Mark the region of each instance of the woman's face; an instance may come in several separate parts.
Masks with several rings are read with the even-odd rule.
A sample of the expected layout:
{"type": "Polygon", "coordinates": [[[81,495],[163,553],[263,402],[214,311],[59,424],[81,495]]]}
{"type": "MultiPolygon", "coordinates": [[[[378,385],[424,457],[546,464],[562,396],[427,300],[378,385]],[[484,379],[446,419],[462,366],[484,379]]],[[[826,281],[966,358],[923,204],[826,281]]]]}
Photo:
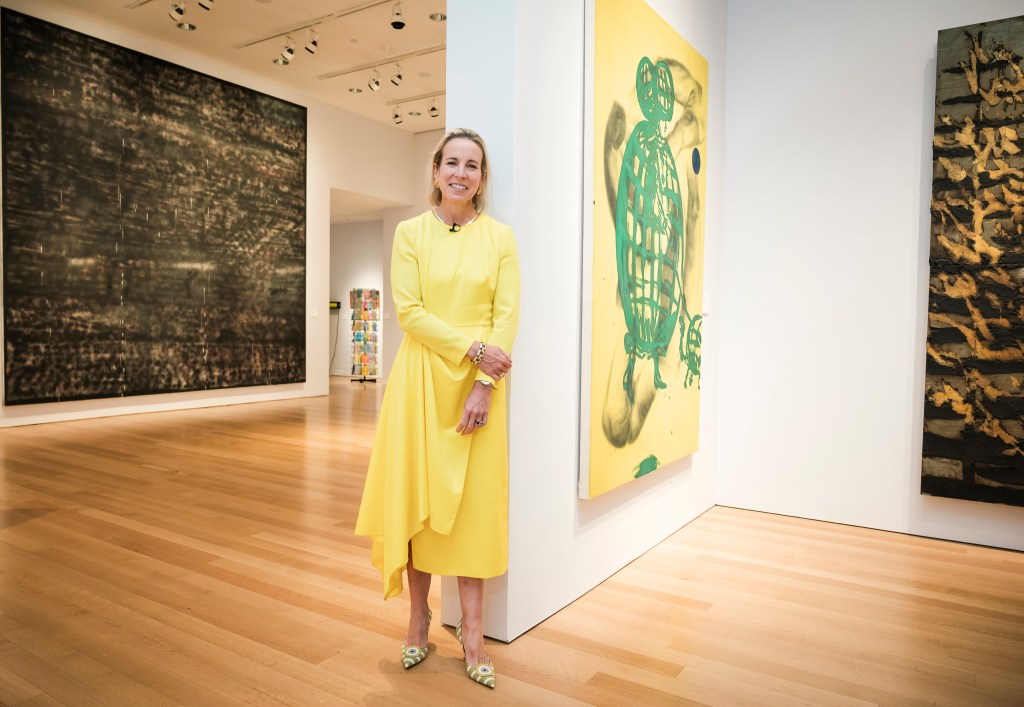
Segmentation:
{"type": "Polygon", "coordinates": [[[482,151],[476,143],[466,138],[454,138],[444,145],[439,165],[433,167],[433,176],[440,190],[442,203],[462,205],[470,203],[479,190],[483,181],[482,166],[482,151]]]}

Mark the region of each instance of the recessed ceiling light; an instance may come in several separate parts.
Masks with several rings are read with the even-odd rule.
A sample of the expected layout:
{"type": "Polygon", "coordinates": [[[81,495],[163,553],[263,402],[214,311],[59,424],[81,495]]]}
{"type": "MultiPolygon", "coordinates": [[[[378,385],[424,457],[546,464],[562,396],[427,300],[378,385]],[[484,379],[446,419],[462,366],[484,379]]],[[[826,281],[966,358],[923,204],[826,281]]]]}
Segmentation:
{"type": "Polygon", "coordinates": [[[182,21],[184,22],[178,22],[177,27],[184,31],[193,31],[197,29],[197,26],[191,23],[182,21]]]}
{"type": "Polygon", "coordinates": [[[428,72],[421,72],[417,75],[422,78],[430,78],[431,74],[428,72]]]}
{"type": "Polygon", "coordinates": [[[409,111],[408,115],[413,116],[420,116],[421,114],[421,112],[413,110],[415,111],[409,111]]]}
{"type": "Polygon", "coordinates": [[[362,88],[354,87],[348,89],[349,92],[354,94],[358,94],[363,92],[362,88]]]}
{"type": "Polygon", "coordinates": [[[446,14],[441,12],[436,12],[429,15],[429,19],[440,22],[441,21],[445,21],[447,18],[446,14]]]}

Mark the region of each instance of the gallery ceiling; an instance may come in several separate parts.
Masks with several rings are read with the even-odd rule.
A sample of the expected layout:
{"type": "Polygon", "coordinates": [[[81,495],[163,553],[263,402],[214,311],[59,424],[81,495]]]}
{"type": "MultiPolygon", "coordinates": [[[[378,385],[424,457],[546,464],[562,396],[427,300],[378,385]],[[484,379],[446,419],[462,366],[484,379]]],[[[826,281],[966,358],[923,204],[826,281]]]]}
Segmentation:
{"type": "Polygon", "coordinates": [[[446,0],[172,0],[38,0],[39,3],[146,37],[150,37],[287,85],[318,100],[413,133],[443,128],[445,121],[445,76],[446,0]],[[282,51],[290,39],[295,55],[286,65],[282,60],[282,51]],[[184,12],[177,20],[170,17],[173,5],[180,5],[184,12]],[[375,75],[379,77],[380,89],[373,92],[367,84],[375,75]],[[307,42],[316,37],[316,53],[306,51],[307,42]],[[396,86],[391,78],[400,72],[402,78],[396,86]],[[194,30],[179,29],[181,23],[195,26],[194,30]],[[396,110],[403,121],[396,125],[393,117],[396,110]],[[405,23],[399,30],[392,23],[405,23]]]}

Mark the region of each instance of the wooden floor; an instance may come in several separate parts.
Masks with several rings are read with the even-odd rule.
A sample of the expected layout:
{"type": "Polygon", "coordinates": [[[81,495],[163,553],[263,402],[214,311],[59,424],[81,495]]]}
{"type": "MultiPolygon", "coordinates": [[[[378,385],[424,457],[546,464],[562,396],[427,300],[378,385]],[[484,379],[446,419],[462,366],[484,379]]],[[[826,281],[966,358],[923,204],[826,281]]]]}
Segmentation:
{"type": "Polygon", "coordinates": [[[405,598],[383,603],[364,541],[351,535],[381,391],[335,378],[330,397],[55,424],[0,430],[0,703],[7,705],[156,705],[517,704],[900,705],[1024,705],[1024,554],[724,508],[711,510],[581,599],[512,643],[489,646],[500,675],[493,694],[465,678],[458,644],[449,631],[433,625],[434,655],[405,673],[396,658],[406,619],[405,598]]]}

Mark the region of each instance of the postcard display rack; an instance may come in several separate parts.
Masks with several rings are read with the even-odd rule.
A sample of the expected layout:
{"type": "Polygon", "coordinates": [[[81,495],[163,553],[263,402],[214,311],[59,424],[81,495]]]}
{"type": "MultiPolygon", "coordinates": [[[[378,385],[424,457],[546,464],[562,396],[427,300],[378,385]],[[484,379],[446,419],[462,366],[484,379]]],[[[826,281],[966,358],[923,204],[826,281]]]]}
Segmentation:
{"type": "Polygon", "coordinates": [[[378,337],[380,321],[380,306],[379,289],[351,289],[350,294],[352,341],[352,375],[354,380],[375,382],[377,377],[378,355],[378,337]]]}

